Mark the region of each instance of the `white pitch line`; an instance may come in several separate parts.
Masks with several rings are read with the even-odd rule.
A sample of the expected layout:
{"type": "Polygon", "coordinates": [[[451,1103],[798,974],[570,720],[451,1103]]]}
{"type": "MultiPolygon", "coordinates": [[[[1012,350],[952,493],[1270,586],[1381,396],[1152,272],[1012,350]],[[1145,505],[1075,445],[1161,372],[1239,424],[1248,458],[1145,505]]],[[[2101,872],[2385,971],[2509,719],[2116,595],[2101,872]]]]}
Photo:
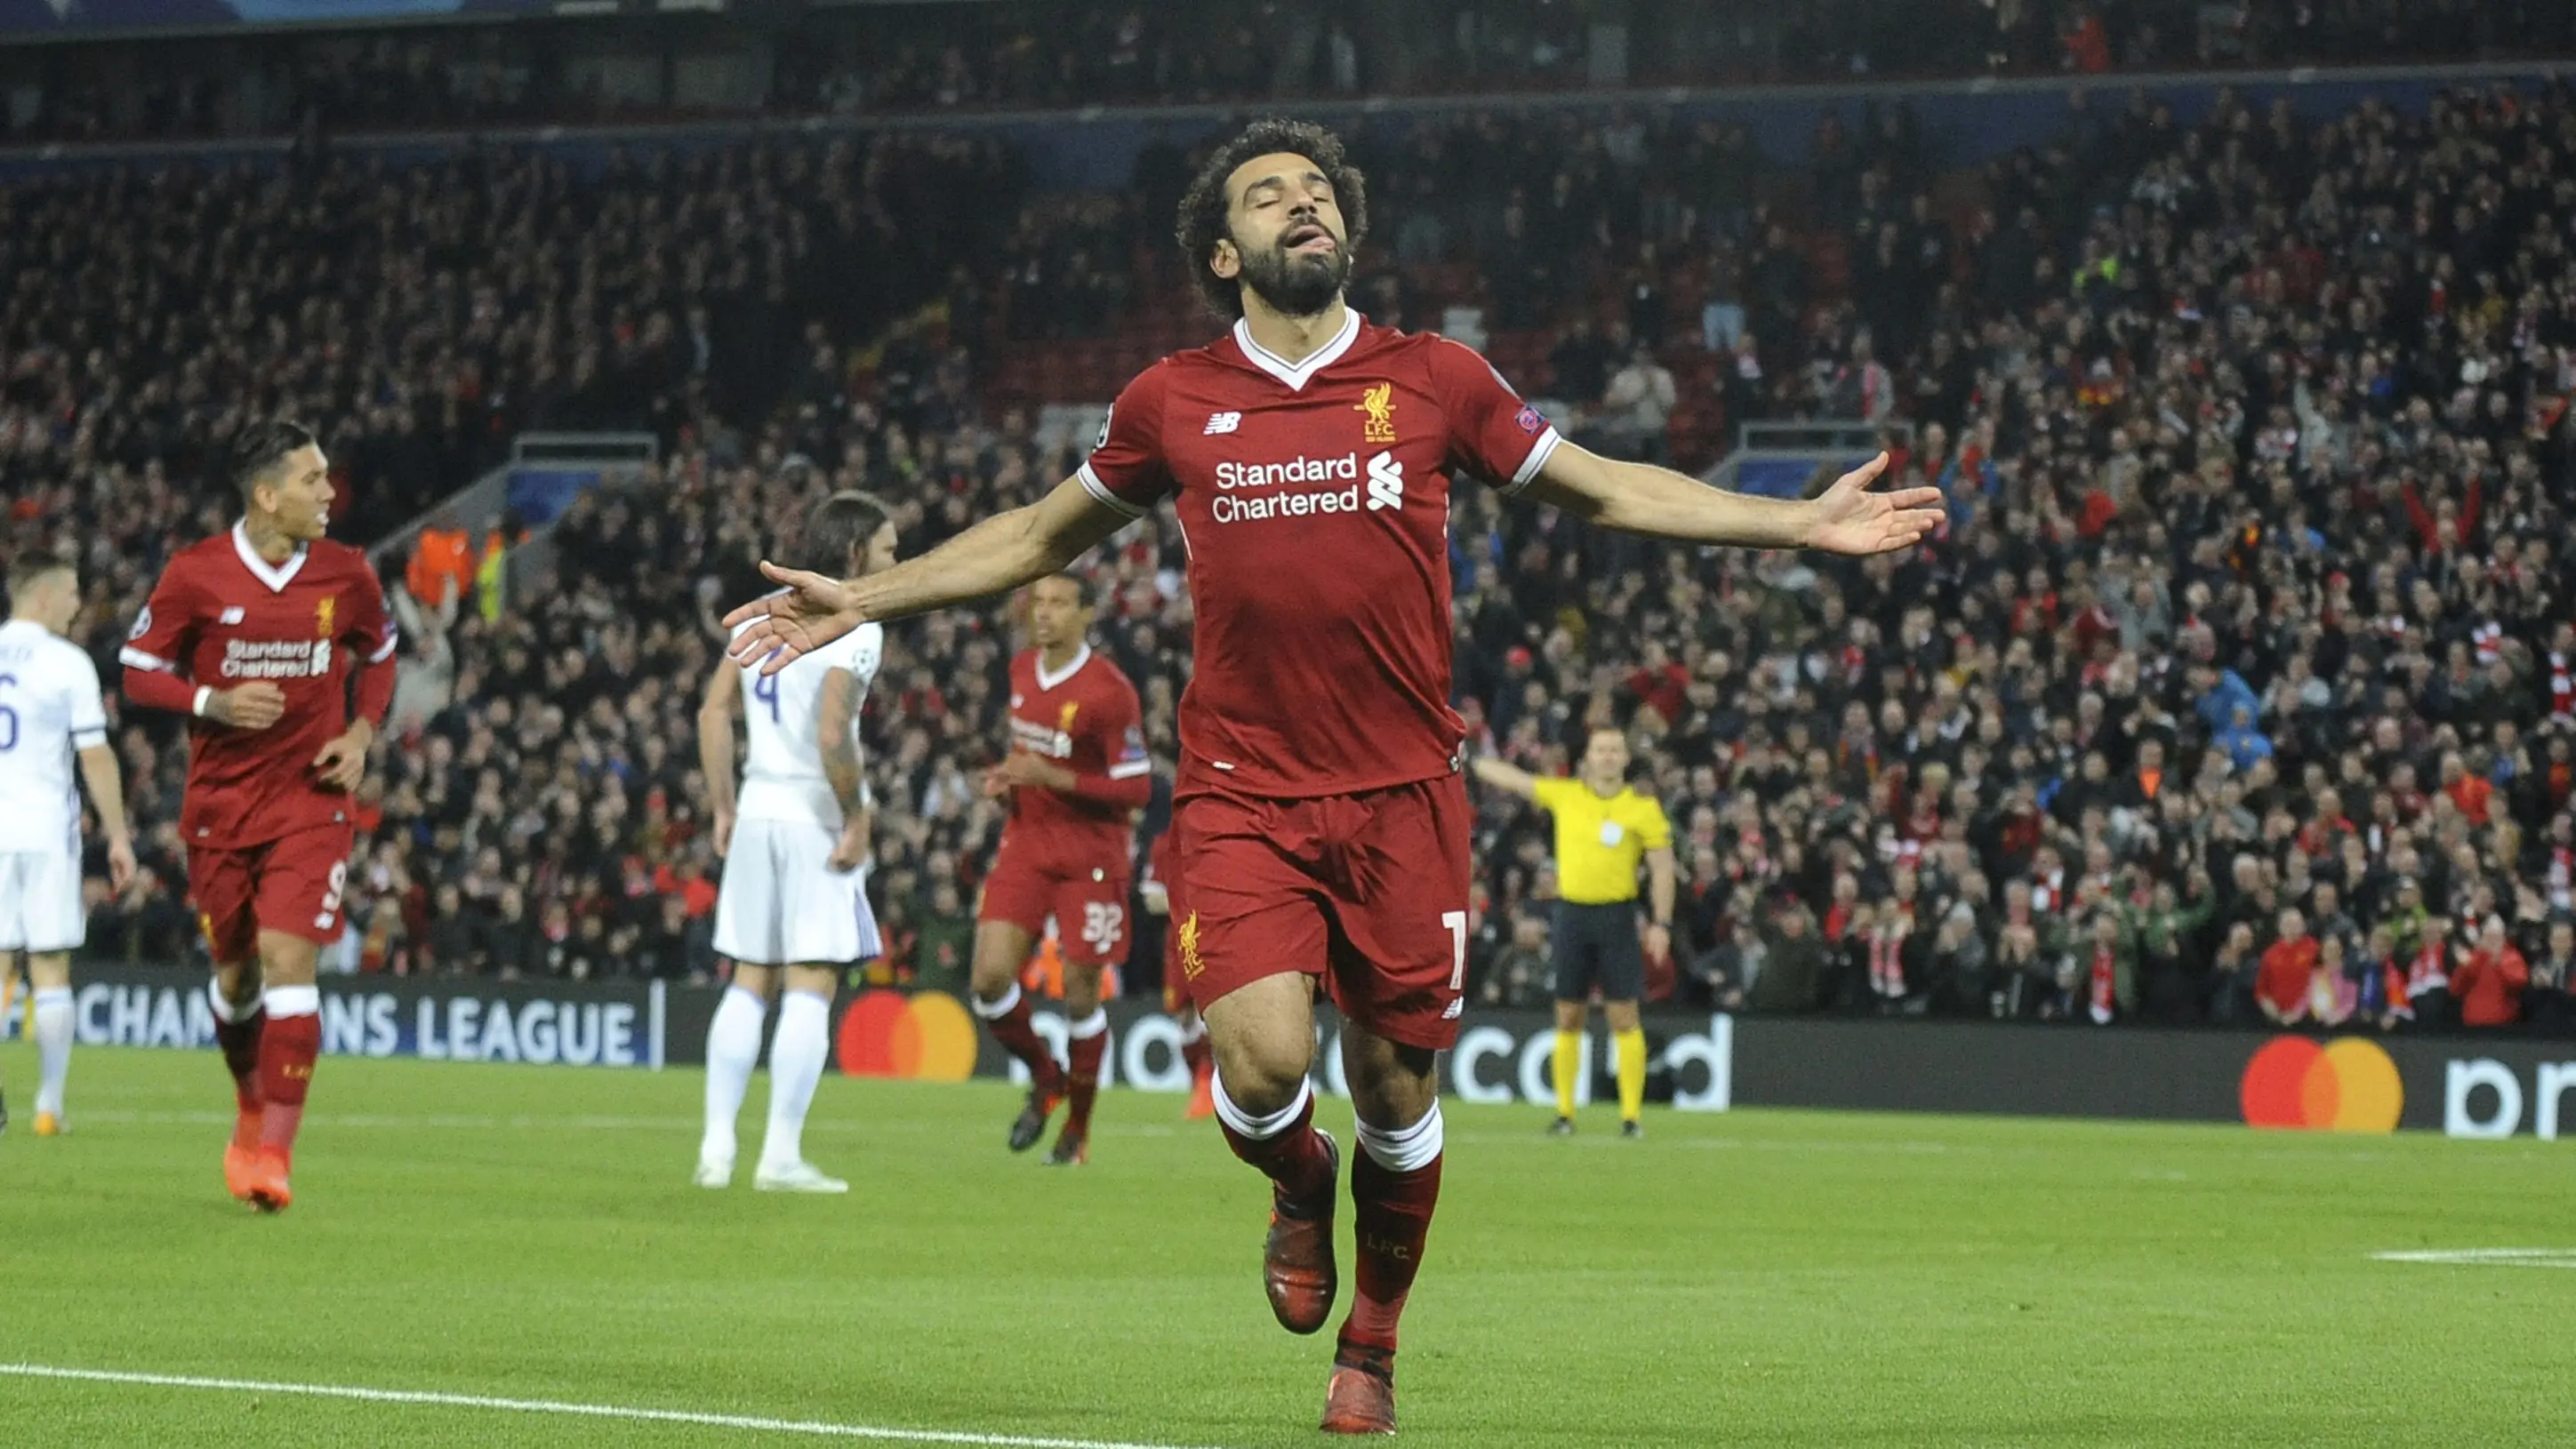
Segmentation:
{"type": "Polygon", "coordinates": [[[2468,1249],[2386,1251],[2370,1254],[2377,1261],[2417,1264],[2576,1269],[2576,1248],[2472,1248],[2468,1249]]]}
{"type": "Polygon", "coordinates": [[[971,1446],[975,1449],[1190,1449],[1179,1446],[1068,1438],[902,1428],[611,1405],[407,1390],[70,1368],[22,1363],[0,1363],[0,1376],[230,1392],[262,1393],[387,1404],[431,1406],[657,1423],[899,1443],[971,1446]]]}

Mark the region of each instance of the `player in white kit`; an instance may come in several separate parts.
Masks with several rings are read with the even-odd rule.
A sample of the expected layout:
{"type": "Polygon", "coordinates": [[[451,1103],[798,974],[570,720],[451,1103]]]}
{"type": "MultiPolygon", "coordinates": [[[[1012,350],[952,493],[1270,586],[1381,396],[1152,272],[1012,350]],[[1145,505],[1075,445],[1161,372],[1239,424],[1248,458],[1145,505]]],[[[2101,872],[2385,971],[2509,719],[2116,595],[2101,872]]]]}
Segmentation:
{"type": "Polygon", "coordinates": [[[74,566],[52,558],[28,557],[9,572],[10,618],[0,629],[0,980],[13,971],[16,953],[27,952],[40,1075],[35,1111],[36,1135],[51,1138],[64,1129],[64,1089],[73,1029],[70,954],[86,938],[81,883],[81,810],[72,775],[75,757],[108,837],[111,884],[122,892],[136,871],[117,760],[108,743],[100,682],[92,658],[64,637],[81,604],[74,566]]]}
{"type": "MultiPolygon", "coordinates": [[[[735,961],[735,974],[709,1025],[704,1135],[694,1181],[705,1188],[729,1186],[736,1158],[736,1122],[759,1051],[767,1001],[785,977],[770,1059],[772,1087],[766,1134],[753,1185],[763,1191],[839,1193],[849,1188],[803,1161],[802,1124],[827,1058],[829,1013],[839,967],[880,955],[877,927],[864,891],[869,850],[869,801],[860,765],[858,734],[861,705],[881,658],[882,626],[869,625],[771,676],[721,660],[710,679],[699,717],[700,757],[711,795],[716,844],[725,861],[715,918],[714,949],[735,961]],[[748,745],[739,797],[734,792],[732,726],[737,712],[748,720],[748,745]]],[[[880,501],[862,493],[841,492],[818,504],[805,523],[801,551],[816,567],[871,572],[894,563],[897,533],[880,501]]]]}

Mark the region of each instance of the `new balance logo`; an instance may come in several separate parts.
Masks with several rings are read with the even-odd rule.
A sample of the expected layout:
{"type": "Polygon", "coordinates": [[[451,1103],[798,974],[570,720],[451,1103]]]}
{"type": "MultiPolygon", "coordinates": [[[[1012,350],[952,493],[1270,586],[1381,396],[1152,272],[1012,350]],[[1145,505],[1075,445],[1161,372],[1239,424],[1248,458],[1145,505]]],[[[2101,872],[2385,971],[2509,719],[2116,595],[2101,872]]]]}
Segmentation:
{"type": "Polygon", "coordinates": [[[244,623],[245,610],[238,606],[229,606],[222,609],[219,618],[219,624],[228,626],[244,623]]]}
{"type": "Polygon", "coordinates": [[[1367,465],[1367,506],[1371,511],[1403,507],[1403,465],[1394,460],[1390,453],[1382,451],[1371,458],[1367,465]]]}
{"type": "Polygon", "coordinates": [[[1234,433],[1239,429],[1242,414],[1238,411],[1224,411],[1212,414],[1207,420],[1203,435],[1209,436],[1234,433]]]}

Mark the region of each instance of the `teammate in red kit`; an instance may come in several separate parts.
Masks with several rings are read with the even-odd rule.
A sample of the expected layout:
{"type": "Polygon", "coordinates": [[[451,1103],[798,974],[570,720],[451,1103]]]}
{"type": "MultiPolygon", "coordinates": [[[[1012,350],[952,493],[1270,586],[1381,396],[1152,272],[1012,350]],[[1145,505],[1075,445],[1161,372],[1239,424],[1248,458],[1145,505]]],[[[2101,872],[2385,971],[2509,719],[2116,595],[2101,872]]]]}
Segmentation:
{"type": "Polygon", "coordinates": [[[245,515],[228,533],[196,543],[171,558],[122,651],[125,695],[137,704],[191,714],[189,770],[180,818],[192,896],[216,966],[209,993],[219,1045],[236,1084],[237,1124],[223,1161],[232,1195],[271,1213],[289,1206],[291,1153],[321,1042],[315,967],[320,945],[342,933],[341,905],[353,835],[351,798],[394,687],[397,638],[375,573],[361,550],[324,538],[333,491],[315,435],[291,421],[246,424],[228,449],[227,471],[244,499],[245,515]]]}
{"type": "Polygon", "coordinates": [[[1434,1053],[1456,1040],[1469,925],[1469,828],[1461,717],[1451,709],[1448,474],[1463,472],[1596,525],[1691,543],[1875,553],[1914,545],[1942,518],[1936,489],[1871,493],[1883,454],[1802,503],[1743,497],[1654,466],[1606,460],[1564,440],[1476,354],[1453,341],[1370,326],[1342,300],[1366,214],[1361,179],[1332,135],[1311,124],[1261,120],[1216,151],[1182,201],[1178,238],[1203,297],[1236,325],[1213,345],[1168,357],[1127,386],[1087,463],[1041,501],[985,521],[905,566],[848,582],[763,566],[789,589],[735,611],[737,657],[785,660],[859,625],[978,598],[1060,569],[1162,500],[1175,505],[1188,547],[1197,667],[1181,706],[1174,856],[1180,864],[1182,973],[1205,1014],[1216,1056],[1215,1106],[1230,1147],[1274,1182],[1263,1282],[1277,1320],[1299,1334],[1324,1326],[1339,1286],[1331,1231],[1341,1153],[1312,1123],[1313,1003],[1319,984],[1341,1010],[1343,1064],[1356,1109],[1356,1300],[1340,1333],[1321,1427],[1331,1432],[1393,1432],[1396,1322],[1418,1271],[1442,1173],[1434,1053]]]}
{"type": "Polygon", "coordinates": [[[980,898],[971,979],[973,1008],[1000,1044],[1028,1068],[1032,1079],[1027,1102],[1009,1131],[1010,1150],[1024,1151],[1039,1139],[1056,1104],[1067,1103],[1067,1119],[1047,1162],[1075,1166],[1087,1160],[1087,1133],[1108,1026],[1100,1001],[1101,972],[1122,957],[1132,870],[1133,816],[1151,797],[1151,763],[1144,749],[1137,692],[1115,664],[1091,651],[1088,640],[1094,602],[1089,582],[1072,574],[1040,578],[1028,597],[1032,647],[1012,660],[1008,753],[984,780],[986,794],[1010,801],[1010,818],[980,898]],[[1052,916],[1063,956],[1069,1061],[1061,1068],[1036,1032],[1017,977],[1052,916]]]}
{"type": "Polygon", "coordinates": [[[1165,1009],[1179,1020],[1182,1057],[1191,1077],[1190,1100],[1184,1112],[1184,1120],[1199,1120],[1213,1115],[1213,1059],[1203,1019],[1187,993],[1182,963],[1184,914],[1179,906],[1176,873],[1169,856],[1174,832],[1168,828],[1157,836],[1149,854],[1146,876],[1139,882],[1139,898],[1146,912],[1166,919],[1163,941],[1163,993],[1165,1009]]]}

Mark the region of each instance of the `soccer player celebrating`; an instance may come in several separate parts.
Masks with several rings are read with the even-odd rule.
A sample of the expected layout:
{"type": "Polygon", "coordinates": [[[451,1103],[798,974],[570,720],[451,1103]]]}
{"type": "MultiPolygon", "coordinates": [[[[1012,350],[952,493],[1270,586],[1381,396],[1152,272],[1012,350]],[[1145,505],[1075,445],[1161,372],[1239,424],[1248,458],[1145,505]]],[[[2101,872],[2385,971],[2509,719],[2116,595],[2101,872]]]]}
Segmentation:
{"type": "Polygon", "coordinates": [[[1308,1334],[1327,1322],[1339,1285],[1331,1237],[1341,1153],[1312,1122],[1313,1004],[1319,982],[1342,1012],[1342,1061],[1356,1109],[1357,1300],[1341,1329],[1321,1427],[1331,1432],[1392,1432],[1398,1318],[1419,1268],[1442,1173],[1434,1054],[1457,1036],[1469,929],[1470,819],[1462,770],[1463,721],[1451,708],[1448,474],[1463,471],[1597,525],[1690,543],[1873,553],[1912,546],[1941,519],[1937,489],[1871,493],[1884,455],[1801,503],[1740,496],[1654,466],[1606,460],[1564,440],[1469,348],[1367,325],[1343,300],[1366,217],[1362,179],[1333,135],[1311,124],[1261,120],[1217,149],[1182,200],[1178,237],[1201,295],[1235,325],[1212,345],[1164,359],[1127,386],[1087,463],[1039,502],[986,520],[911,563],[856,581],[763,567],[789,589],[735,610],[737,658],[789,659],[869,622],[964,602],[1061,569],[1161,499],[1173,500],[1189,549],[1197,666],[1181,707],[1174,855],[1180,866],[1182,971],[1212,1033],[1217,1114],[1231,1149],[1274,1183],[1263,1284],[1281,1325],[1308,1334]]]}
{"type": "Polygon", "coordinates": [[[377,578],[362,551],[324,538],[334,490],[314,434],[288,420],[244,424],[228,448],[227,472],[243,498],[244,514],[231,530],[178,552],[167,565],[122,652],[125,694],[135,703],[191,715],[191,749],[179,829],[187,849],[190,891],[216,965],[209,995],[223,1057],[235,1080],[238,1115],[223,1166],[232,1195],[270,1213],[289,1206],[291,1156],[321,1040],[315,969],[320,946],[338,936],[353,831],[351,798],[393,690],[397,639],[377,578]]]}
{"type": "Polygon", "coordinates": [[[136,872],[117,758],[107,743],[101,686],[92,659],[64,637],[81,606],[76,571],[68,562],[31,555],[9,571],[10,617],[0,628],[0,979],[5,977],[18,950],[27,952],[39,1070],[33,1129],[40,1138],[64,1131],[64,1094],[73,1035],[70,953],[85,940],[78,799],[72,781],[75,760],[107,835],[111,886],[121,893],[136,872]]]}
{"type": "Polygon", "coordinates": [[[1000,1044],[1027,1067],[1033,1077],[1026,1104],[1009,1131],[1010,1150],[1023,1152],[1040,1137],[1058,1100],[1067,1103],[1067,1118],[1047,1163],[1074,1166],[1086,1161],[1089,1120],[1109,1025],[1100,1001],[1102,971],[1122,956],[1133,851],[1132,817],[1151,798],[1150,764],[1143,743],[1137,694],[1123,672],[1088,646],[1095,601],[1088,580],[1062,572],[1037,580],[1028,597],[1031,647],[1012,659],[1008,752],[983,781],[987,795],[1009,800],[1010,818],[980,898],[971,980],[974,1009],[1000,1044]],[[1064,965],[1069,1064],[1061,1069],[1034,1030],[1017,978],[1050,916],[1056,921],[1064,965]]]}
{"type": "MultiPolygon", "coordinates": [[[[716,909],[714,947],[736,966],[708,1030],[704,1132],[694,1181],[704,1189],[729,1186],[736,1162],[736,1121],[759,1052],[767,1003],[784,972],[777,1031],[772,1046],[769,1115],[754,1187],[769,1192],[843,1193],[849,1183],[825,1175],[802,1158],[802,1125],[828,1058],[829,1014],[839,966],[880,954],[879,933],[864,889],[872,818],[857,745],[861,707],[882,655],[882,627],[872,623],[771,677],[724,659],[710,678],[698,720],[700,759],[710,792],[715,844],[725,863],[716,909]],[[733,720],[747,712],[749,743],[739,798],[734,789],[733,720]]],[[[800,551],[811,566],[864,576],[894,563],[897,532],[877,498],[843,491],[818,504],[804,525],[800,551]]]]}
{"type": "Polygon", "coordinates": [[[1556,981],[1555,1089],[1559,1111],[1550,1132],[1571,1136],[1589,996],[1597,986],[1613,1036],[1623,1137],[1639,1138],[1648,1053],[1639,1015],[1646,954],[1661,958],[1668,952],[1677,881],[1670,825],[1659,803],[1626,784],[1630,754],[1624,735],[1612,727],[1590,733],[1577,780],[1541,778],[1497,760],[1479,759],[1473,771],[1481,781],[1534,802],[1554,818],[1555,852],[1561,886],[1552,935],[1556,981]],[[1636,910],[1637,872],[1642,858],[1651,880],[1651,915],[1642,951],[1636,910]]]}

